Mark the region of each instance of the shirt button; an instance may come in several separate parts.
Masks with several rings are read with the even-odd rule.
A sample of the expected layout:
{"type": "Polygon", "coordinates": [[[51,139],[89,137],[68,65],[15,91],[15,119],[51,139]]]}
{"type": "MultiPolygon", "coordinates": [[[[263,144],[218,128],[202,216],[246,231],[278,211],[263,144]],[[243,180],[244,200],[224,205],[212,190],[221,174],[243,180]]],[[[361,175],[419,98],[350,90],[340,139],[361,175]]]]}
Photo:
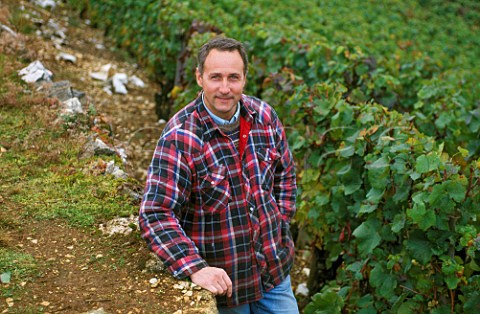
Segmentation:
{"type": "Polygon", "coordinates": [[[211,181],[211,184],[214,185],[216,183],[213,181],[211,181]]]}
{"type": "Polygon", "coordinates": [[[243,135],[243,138],[246,138],[247,136],[248,135],[243,135]]]}
{"type": "Polygon", "coordinates": [[[253,212],[254,210],[254,208],[252,207],[250,207],[250,211],[253,212]]]}

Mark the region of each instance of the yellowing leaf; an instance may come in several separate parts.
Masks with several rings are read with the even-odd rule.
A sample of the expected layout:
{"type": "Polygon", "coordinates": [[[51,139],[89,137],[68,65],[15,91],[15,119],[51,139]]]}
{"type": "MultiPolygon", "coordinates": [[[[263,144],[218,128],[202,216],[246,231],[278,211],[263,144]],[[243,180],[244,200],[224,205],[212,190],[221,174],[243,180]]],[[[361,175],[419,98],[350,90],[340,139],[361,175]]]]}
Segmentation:
{"type": "Polygon", "coordinates": [[[382,136],[381,139],[383,141],[395,141],[395,138],[394,138],[390,136],[382,136]]]}
{"type": "Polygon", "coordinates": [[[418,143],[418,140],[416,138],[412,137],[408,139],[407,142],[409,145],[414,146],[418,143]]]}
{"type": "Polygon", "coordinates": [[[182,87],[178,86],[174,86],[174,88],[172,89],[170,93],[170,97],[174,99],[177,98],[178,94],[182,91],[182,87]]]}
{"type": "Polygon", "coordinates": [[[368,128],[368,134],[371,135],[377,132],[377,131],[379,127],[378,125],[376,125],[372,126],[369,130],[368,128]]]}
{"type": "Polygon", "coordinates": [[[458,148],[457,146],[458,151],[460,152],[461,156],[465,158],[466,157],[467,157],[469,153],[468,150],[463,148],[459,146],[458,148]]]}

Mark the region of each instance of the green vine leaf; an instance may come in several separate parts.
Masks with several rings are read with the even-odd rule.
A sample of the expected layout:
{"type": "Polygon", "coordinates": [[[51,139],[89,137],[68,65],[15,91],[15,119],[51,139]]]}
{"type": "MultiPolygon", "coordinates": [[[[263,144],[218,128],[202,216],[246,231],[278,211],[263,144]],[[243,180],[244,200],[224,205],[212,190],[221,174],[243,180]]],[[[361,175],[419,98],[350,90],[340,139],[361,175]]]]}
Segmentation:
{"type": "Polygon", "coordinates": [[[445,182],[446,188],[447,189],[445,189],[448,194],[454,201],[458,202],[462,202],[464,199],[466,195],[466,188],[459,182],[455,181],[445,182]]]}
{"type": "Polygon", "coordinates": [[[415,166],[416,172],[417,172],[421,174],[429,172],[437,169],[440,163],[440,159],[438,155],[434,154],[430,154],[428,155],[423,155],[419,156],[416,160],[416,168],[415,166]]]}
{"type": "Polygon", "coordinates": [[[391,230],[392,228],[392,232],[397,233],[401,231],[404,227],[405,225],[406,217],[404,213],[400,213],[400,214],[395,215],[392,225],[391,230]]]}
{"type": "Polygon", "coordinates": [[[389,167],[389,160],[384,156],[382,157],[381,157],[365,167],[367,169],[385,169],[383,168],[389,167]]]}
{"type": "Polygon", "coordinates": [[[358,245],[360,253],[363,257],[373,252],[373,249],[380,244],[382,239],[378,231],[380,228],[380,222],[377,220],[368,220],[364,222],[353,231],[353,235],[357,238],[359,244],[358,245]]]}
{"type": "Polygon", "coordinates": [[[407,213],[408,217],[412,218],[413,222],[417,224],[421,229],[421,230],[425,231],[436,224],[436,217],[435,212],[432,208],[427,210],[425,204],[423,203],[415,203],[412,209],[408,210],[407,209],[407,213]]]}
{"type": "Polygon", "coordinates": [[[344,302],[343,298],[339,296],[336,292],[329,290],[325,291],[327,292],[319,293],[315,294],[312,298],[312,302],[307,305],[304,310],[304,314],[336,314],[336,313],[340,314],[343,306],[344,302]]]}
{"type": "Polygon", "coordinates": [[[412,259],[418,260],[422,265],[428,264],[433,255],[432,248],[432,244],[426,237],[424,233],[419,230],[415,230],[410,236],[410,238],[405,241],[406,248],[410,252],[412,259]]]}
{"type": "Polygon", "coordinates": [[[378,294],[388,299],[393,296],[394,290],[397,286],[397,281],[395,277],[388,272],[385,271],[381,264],[377,264],[372,270],[370,274],[369,281],[372,286],[376,288],[378,294]]]}

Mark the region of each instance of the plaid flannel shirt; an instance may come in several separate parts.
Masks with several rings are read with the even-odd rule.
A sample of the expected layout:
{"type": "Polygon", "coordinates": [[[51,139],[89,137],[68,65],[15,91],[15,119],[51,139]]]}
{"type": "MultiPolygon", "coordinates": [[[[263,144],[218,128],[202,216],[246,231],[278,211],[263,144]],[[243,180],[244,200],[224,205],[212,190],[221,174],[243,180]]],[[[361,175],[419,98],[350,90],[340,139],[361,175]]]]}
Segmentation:
{"type": "Polygon", "coordinates": [[[296,186],[293,158],[288,146],[284,130],[274,110],[267,104],[257,98],[242,95],[240,116],[242,120],[241,136],[245,146],[242,156],[229,138],[220,130],[206,110],[200,97],[178,112],[167,124],[161,135],[150,165],[139,217],[141,232],[150,249],[158,255],[176,278],[182,279],[207,266],[220,267],[226,271],[233,283],[233,294],[231,298],[217,296],[217,305],[236,306],[261,299],[264,291],[268,291],[283,281],[288,275],[293,264],[294,246],[288,225],[295,212],[296,186]]]}

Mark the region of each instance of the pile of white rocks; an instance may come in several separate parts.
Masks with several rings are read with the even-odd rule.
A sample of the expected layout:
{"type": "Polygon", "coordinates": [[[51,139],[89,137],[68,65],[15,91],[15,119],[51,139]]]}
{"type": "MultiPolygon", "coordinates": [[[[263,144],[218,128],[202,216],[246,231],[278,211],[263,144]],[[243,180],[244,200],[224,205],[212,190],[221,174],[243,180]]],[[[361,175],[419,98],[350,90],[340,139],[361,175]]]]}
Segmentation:
{"type": "Polygon", "coordinates": [[[96,71],[90,73],[90,77],[96,80],[105,82],[105,85],[103,89],[107,94],[112,95],[113,93],[122,94],[124,95],[128,93],[127,86],[130,85],[140,88],[144,88],[145,84],[140,78],[134,75],[129,76],[125,73],[114,73],[114,68],[115,68],[112,64],[108,63],[108,64],[103,65],[96,71]]]}

